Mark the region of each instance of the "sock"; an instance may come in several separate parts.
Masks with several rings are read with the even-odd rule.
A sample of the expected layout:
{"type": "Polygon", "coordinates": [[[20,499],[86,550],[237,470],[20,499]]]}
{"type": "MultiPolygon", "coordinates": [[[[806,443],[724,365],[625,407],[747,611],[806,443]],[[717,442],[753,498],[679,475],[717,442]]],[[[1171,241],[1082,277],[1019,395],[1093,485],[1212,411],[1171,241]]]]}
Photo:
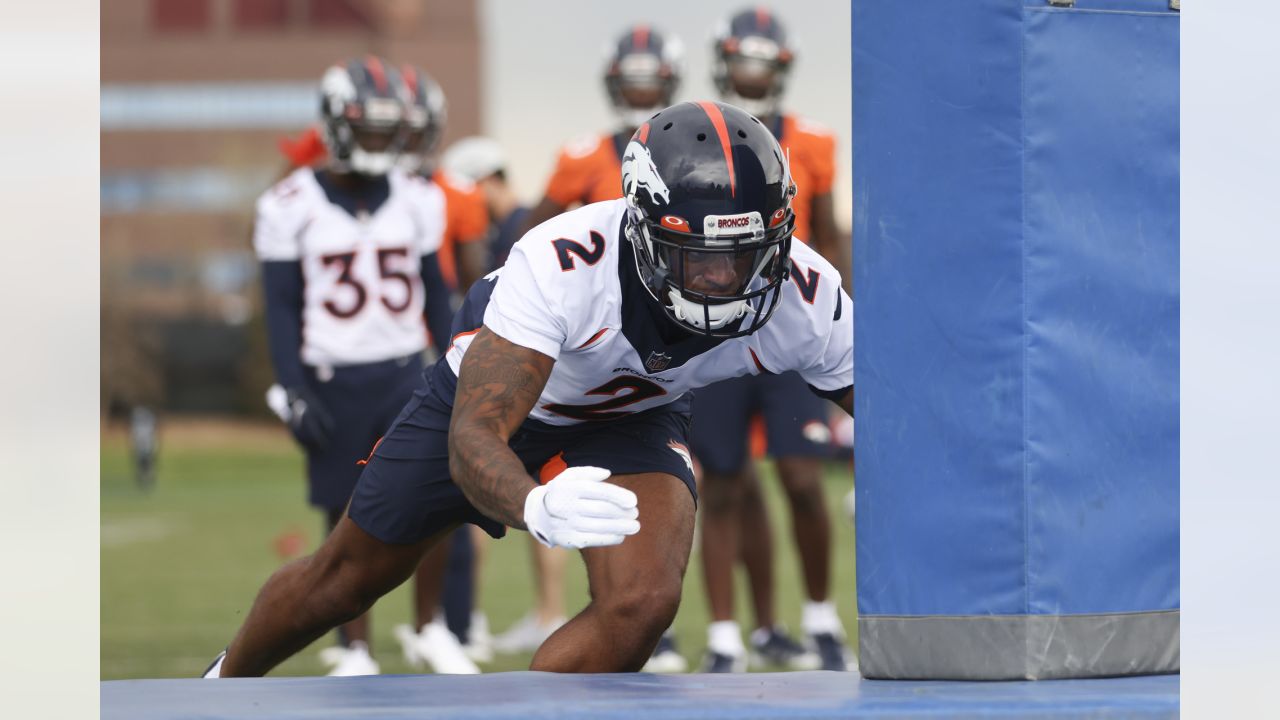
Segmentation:
{"type": "Polygon", "coordinates": [[[734,620],[712,622],[708,627],[708,647],[712,652],[735,657],[740,657],[746,652],[744,647],[739,626],[734,620]]]}
{"type": "Polygon", "coordinates": [[[802,630],[809,635],[824,634],[828,633],[840,638],[844,637],[843,627],[833,602],[829,601],[819,602],[807,601],[802,610],[802,630]]]}

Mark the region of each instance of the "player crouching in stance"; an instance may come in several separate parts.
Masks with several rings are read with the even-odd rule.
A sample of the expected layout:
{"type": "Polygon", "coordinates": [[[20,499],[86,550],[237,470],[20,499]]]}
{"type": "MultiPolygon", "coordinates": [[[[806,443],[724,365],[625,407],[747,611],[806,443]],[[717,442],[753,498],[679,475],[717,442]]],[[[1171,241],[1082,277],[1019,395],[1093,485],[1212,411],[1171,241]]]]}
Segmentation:
{"type": "Polygon", "coordinates": [[[459,523],[473,522],[498,538],[508,526],[527,530],[544,543],[582,549],[592,596],[589,605],[548,639],[533,658],[533,670],[591,672],[638,671],[677,612],[694,529],[694,479],[687,449],[689,391],[726,377],[797,369],[813,389],[852,413],[852,308],[832,265],[791,237],[793,182],[778,143],[756,119],[731,105],[704,102],[680,104],[657,113],[638,129],[623,155],[624,198],[585,206],[534,228],[514,246],[505,267],[475,285],[455,319],[453,342],[445,357],[430,370],[365,467],[346,515],[316,554],[279,569],[261,591],[243,626],[210,676],[256,676],[266,672],[407,579],[423,553],[459,523]],[[789,277],[793,262],[818,280],[802,288],[789,277]]]}

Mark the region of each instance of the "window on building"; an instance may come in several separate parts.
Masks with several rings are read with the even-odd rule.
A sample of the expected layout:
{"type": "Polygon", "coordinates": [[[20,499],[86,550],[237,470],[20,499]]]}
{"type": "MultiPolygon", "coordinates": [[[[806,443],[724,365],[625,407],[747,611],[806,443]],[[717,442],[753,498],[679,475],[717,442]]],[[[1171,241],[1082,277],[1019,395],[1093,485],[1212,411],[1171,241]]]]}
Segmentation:
{"type": "Polygon", "coordinates": [[[367,27],[371,25],[370,21],[366,13],[359,4],[350,0],[310,0],[308,7],[308,19],[311,26],[331,28],[346,28],[367,27]]]}
{"type": "Polygon", "coordinates": [[[208,30],[212,23],[211,0],[151,0],[151,19],[153,28],[163,32],[196,32],[208,30]]]}
{"type": "Polygon", "coordinates": [[[233,19],[234,27],[239,30],[261,30],[284,29],[289,25],[289,0],[234,0],[233,19]]]}

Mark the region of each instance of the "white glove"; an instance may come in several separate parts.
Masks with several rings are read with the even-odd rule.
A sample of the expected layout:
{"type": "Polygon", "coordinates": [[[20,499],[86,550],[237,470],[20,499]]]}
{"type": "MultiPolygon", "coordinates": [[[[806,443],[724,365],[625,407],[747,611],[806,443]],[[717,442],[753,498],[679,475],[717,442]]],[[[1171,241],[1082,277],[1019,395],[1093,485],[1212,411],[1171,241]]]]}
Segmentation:
{"type": "Polygon", "coordinates": [[[622,487],[605,481],[611,474],[609,470],[590,466],[568,467],[546,484],[534,488],[525,499],[524,520],[529,532],[547,547],[585,548],[621,544],[627,535],[635,534],[639,529],[637,499],[634,493],[622,487]]]}

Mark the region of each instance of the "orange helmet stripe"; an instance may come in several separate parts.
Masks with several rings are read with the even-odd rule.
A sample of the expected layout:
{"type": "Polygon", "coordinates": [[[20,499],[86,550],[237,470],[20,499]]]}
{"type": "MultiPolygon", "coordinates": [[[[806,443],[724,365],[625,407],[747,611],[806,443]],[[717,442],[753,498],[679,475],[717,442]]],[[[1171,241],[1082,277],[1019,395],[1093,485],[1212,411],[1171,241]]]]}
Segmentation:
{"type": "Polygon", "coordinates": [[[736,197],[736,177],[728,132],[724,117],[717,105],[708,101],[696,103],[708,116],[719,138],[727,166],[731,190],[731,196],[736,197]]]}
{"type": "Polygon", "coordinates": [[[381,61],[375,56],[371,55],[367,57],[366,64],[379,92],[386,92],[386,79],[384,70],[381,61]]]}
{"type": "Polygon", "coordinates": [[[638,25],[633,30],[632,42],[634,49],[642,50],[647,49],[650,31],[648,25],[638,25]]]}

